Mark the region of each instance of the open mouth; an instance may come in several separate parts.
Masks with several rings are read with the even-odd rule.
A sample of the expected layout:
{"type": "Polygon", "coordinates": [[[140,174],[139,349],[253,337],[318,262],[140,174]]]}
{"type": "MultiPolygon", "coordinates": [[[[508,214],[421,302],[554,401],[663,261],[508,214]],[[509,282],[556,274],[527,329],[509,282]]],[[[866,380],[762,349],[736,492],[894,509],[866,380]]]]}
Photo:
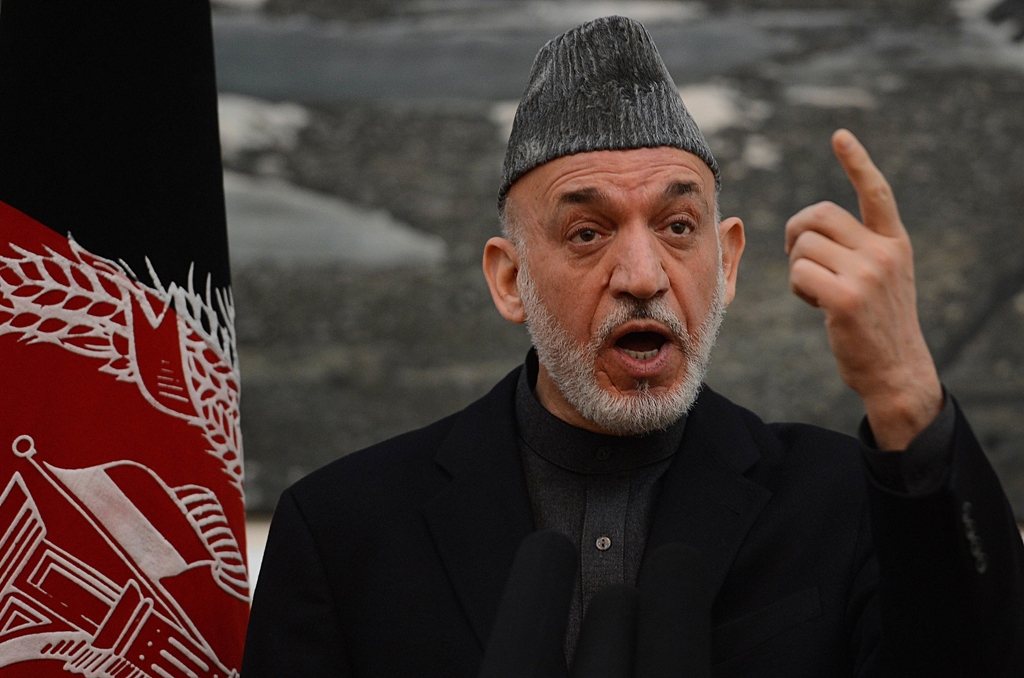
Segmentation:
{"type": "Polygon", "coordinates": [[[638,360],[650,360],[656,357],[667,340],[665,336],[656,332],[642,331],[640,332],[631,332],[624,335],[615,342],[615,346],[620,349],[631,358],[638,360]]]}

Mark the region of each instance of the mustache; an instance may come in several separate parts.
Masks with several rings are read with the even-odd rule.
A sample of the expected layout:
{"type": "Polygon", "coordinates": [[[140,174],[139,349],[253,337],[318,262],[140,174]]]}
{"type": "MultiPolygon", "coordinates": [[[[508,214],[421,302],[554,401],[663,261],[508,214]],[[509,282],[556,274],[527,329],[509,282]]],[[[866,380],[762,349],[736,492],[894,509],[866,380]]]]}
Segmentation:
{"type": "Polygon", "coordinates": [[[669,305],[664,298],[642,299],[630,298],[617,300],[617,304],[598,329],[592,341],[598,345],[604,344],[619,327],[632,320],[652,320],[666,327],[670,332],[674,340],[687,351],[691,348],[691,338],[683,323],[669,305]]]}

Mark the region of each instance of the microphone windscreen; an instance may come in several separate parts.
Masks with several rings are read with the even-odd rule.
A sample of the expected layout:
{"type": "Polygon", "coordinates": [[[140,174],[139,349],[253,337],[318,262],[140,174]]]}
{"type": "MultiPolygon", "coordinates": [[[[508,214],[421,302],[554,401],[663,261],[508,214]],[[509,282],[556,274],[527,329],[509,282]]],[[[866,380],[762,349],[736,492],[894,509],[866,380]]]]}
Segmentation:
{"type": "Polygon", "coordinates": [[[713,600],[711,571],[704,557],[693,548],[680,543],[671,543],[658,548],[644,564],[638,585],[640,592],[637,626],[635,678],[705,678],[711,676],[711,609],[713,600]]]}
{"type": "Polygon", "coordinates": [[[570,678],[631,678],[633,670],[633,660],[635,648],[636,624],[639,593],[636,588],[620,584],[603,587],[592,597],[583,620],[578,644],[570,673],[570,678]]]}
{"type": "Polygon", "coordinates": [[[479,674],[479,678],[564,678],[567,674],[564,652],[566,625],[578,568],[577,550],[566,536],[552,530],[542,530],[528,535],[519,547],[508,578],[479,674]]]}

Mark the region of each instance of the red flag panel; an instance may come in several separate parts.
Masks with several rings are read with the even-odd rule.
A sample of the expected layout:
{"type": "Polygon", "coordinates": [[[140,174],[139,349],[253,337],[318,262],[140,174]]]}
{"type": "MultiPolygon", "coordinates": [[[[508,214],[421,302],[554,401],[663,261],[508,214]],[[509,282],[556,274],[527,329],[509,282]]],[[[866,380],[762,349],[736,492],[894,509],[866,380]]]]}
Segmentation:
{"type": "Polygon", "coordinates": [[[65,675],[108,676],[237,676],[248,609],[237,376],[230,295],[222,291],[161,284],[158,271],[147,272],[153,282],[144,284],[122,265],[93,255],[11,207],[0,203],[0,376],[0,542],[0,677],[65,675]]]}

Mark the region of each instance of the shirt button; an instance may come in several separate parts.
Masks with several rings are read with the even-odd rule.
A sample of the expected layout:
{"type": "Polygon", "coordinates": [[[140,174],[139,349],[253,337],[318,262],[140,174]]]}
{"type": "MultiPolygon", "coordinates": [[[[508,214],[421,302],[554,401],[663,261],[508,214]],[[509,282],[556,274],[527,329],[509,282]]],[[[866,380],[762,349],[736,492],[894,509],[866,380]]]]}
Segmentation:
{"type": "Polygon", "coordinates": [[[602,536],[596,540],[596,548],[601,551],[605,551],[610,548],[612,543],[610,538],[606,536],[602,536]]]}
{"type": "Polygon", "coordinates": [[[599,447],[596,453],[596,458],[601,461],[605,461],[609,459],[611,455],[611,449],[607,447],[599,447]]]}

